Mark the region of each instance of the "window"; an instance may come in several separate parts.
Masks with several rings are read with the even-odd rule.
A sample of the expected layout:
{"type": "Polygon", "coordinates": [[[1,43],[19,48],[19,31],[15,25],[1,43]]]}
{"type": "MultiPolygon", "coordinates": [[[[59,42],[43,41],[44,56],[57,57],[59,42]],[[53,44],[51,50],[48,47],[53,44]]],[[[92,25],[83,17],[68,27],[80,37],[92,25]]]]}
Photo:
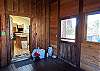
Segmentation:
{"type": "Polygon", "coordinates": [[[76,18],[71,18],[67,19],[61,20],[61,40],[64,41],[75,42],[75,38],[76,24],[76,18]]]}
{"type": "Polygon", "coordinates": [[[100,12],[98,13],[92,14],[87,16],[87,41],[94,42],[100,42],[100,12]]]}

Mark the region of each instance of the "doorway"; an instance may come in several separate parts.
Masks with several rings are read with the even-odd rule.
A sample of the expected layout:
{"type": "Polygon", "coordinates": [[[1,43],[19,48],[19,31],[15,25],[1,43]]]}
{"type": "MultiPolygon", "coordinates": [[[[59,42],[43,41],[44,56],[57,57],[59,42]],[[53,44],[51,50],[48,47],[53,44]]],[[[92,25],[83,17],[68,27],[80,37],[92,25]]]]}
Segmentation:
{"type": "Polygon", "coordinates": [[[29,59],[30,55],[29,44],[29,30],[30,22],[30,18],[26,17],[18,16],[9,15],[9,19],[10,23],[9,21],[10,25],[10,37],[12,41],[12,45],[11,50],[12,60],[10,61],[15,62],[23,60],[29,59]]]}

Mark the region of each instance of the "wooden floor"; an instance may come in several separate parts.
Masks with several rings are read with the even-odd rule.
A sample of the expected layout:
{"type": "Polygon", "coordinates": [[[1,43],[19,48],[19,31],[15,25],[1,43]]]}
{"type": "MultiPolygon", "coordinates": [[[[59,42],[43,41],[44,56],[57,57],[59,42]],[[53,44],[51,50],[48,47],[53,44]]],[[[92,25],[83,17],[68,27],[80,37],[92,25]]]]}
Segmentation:
{"type": "Polygon", "coordinates": [[[61,60],[59,59],[53,59],[49,58],[47,59],[41,60],[37,62],[35,62],[30,59],[23,61],[15,63],[13,63],[8,66],[1,68],[0,67],[0,71],[83,71],[81,70],[80,70],[71,66],[68,64],[67,64],[61,60]]]}
{"type": "Polygon", "coordinates": [[[29,47],[25,48],[18,48],[21,47],[16,44],[16,41],[14,41],[14,56],[18,55],[22,55],[26,53],[29,54],[30,54],[29,47]]]}

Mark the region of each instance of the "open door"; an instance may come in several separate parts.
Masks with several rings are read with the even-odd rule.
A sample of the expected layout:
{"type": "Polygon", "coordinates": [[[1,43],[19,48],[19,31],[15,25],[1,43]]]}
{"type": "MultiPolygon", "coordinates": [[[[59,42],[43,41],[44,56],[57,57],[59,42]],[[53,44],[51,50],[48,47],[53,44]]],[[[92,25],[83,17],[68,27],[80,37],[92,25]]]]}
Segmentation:
{"type": "Polygon", "coordinates": [[[9,21],[10,27],[10,36],[11,48],[11,59],[13,57],[14,53],[14,47],[13,34],[13,20],[11,16],[9,16],[9,19],[10,23],[9,21]]]}
{"type": "Polygon", "coordinates": [[[10,63],[14,53],[13,40],[12,39],[13,35],[12,30],[12,22],[13,24],[12,19],[10,16],[7,16],[6,22],[8,23],[7,28],[7,63],[9,64],[10,63]]]}

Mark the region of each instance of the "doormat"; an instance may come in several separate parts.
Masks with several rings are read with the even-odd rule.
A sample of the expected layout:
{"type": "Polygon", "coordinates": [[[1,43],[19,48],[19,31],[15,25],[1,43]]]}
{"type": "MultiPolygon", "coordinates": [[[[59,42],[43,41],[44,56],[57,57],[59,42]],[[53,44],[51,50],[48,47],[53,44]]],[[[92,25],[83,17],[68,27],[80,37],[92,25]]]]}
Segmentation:
{"type": "Polygon", "coordinates": [[[15,67],[17,68],[27,65],[32,64],[32,60],[30,59],[26,59],[28,60],[25,60],[17,62],[14,63],[15,67]]]}

